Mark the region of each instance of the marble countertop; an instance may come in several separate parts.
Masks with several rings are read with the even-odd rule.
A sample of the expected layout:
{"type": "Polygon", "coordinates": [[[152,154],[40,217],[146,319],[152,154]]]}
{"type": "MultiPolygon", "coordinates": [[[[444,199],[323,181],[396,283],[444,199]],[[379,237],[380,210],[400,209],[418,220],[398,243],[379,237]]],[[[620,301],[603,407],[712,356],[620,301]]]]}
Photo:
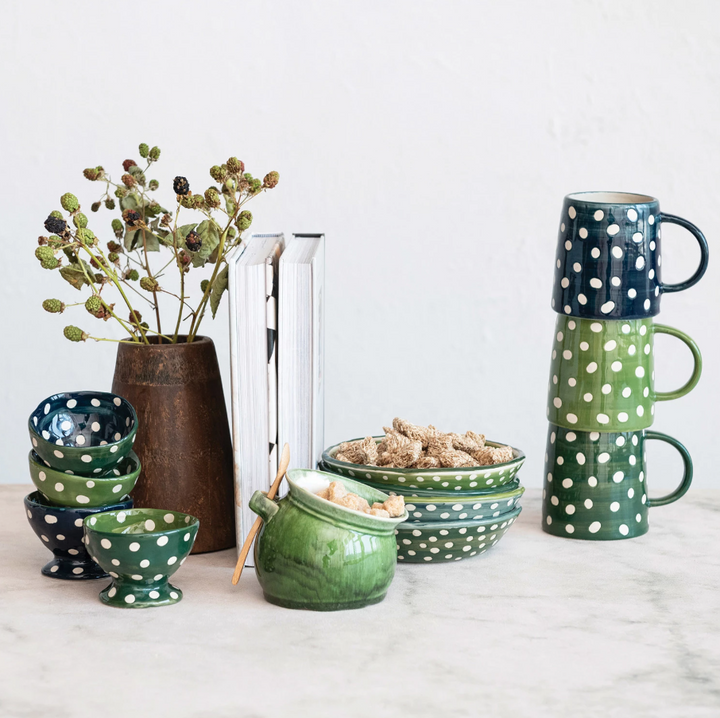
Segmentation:
{"type": "Polygon", "coordinates": [[[252,570],[246,570],[237,588],[230,585],[235,551],[190,557],[173,581],[185,592],[181,604],[154,610],[122,610],[105,607],[96,598],[105,581],[71,583],[44,578],[38,570],[50,557],[26,522],[21,502],[31,485],[0,485],[0,682],[0,716],[11,718],[164,717],[185,718],[366,718],[444,718],[490,716],[641,718],[720,716],[720,492],[695,491],[671,506],[651,509],[651,533],[635,540],[593,543],[551,537],[540,531],[540,493],[530,489],[523,499],[524,511],[506,537],[489,553],[456,564],[400,565],[385,602],[355,612],[319,613],[281,609],[265,602],[252,570]]]}

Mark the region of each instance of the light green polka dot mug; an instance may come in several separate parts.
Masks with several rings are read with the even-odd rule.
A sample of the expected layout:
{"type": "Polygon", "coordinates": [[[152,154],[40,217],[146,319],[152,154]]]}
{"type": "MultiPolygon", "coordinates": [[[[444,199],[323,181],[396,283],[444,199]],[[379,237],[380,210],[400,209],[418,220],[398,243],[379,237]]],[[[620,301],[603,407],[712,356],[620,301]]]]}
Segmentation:
{"type": "Polygon", "coordinates": [[[653,322],[652,318],[627,320],[597,320],[559,315],[557,319],[550,374],[547,417],[554,424],[584,431],[637,431],[652,426],[656,401],[666,401],[684,396],[697,385],[702,371],[702,361],[700,351],[692,339],[677,329],[653,322]],[[674,391],[656,393],[654,386],[653,338],[658,333],[674,336],[686,344],[693,355],[694,365],[692,375],[685,385],[674,391]]]}

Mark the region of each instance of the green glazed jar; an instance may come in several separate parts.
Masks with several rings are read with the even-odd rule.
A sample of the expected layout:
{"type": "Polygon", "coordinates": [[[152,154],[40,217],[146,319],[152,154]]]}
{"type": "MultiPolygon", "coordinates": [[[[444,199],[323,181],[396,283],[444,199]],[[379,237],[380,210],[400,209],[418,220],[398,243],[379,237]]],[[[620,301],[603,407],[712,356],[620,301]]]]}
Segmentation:
{"type": "Polygon", "coordinates": [[[365,498],[369,503],[386,501],[388,495],[357,482],[318,471],[295,469],[288,472],[289,493],[278,501],[272,501],[262,492],[256,491],[249,503],[251,509],[264,519],[264,523],[255,543],[255,563],[256,573],[266,599],[271,603],[289,608],[328,611],[358,608],[382,601],[394,576],[397,559],[396,525],[407,519],[407,512],[399,518],[385,518],[363,514],[332,503],[315,495],[332,481],[340,481],[348,491],[365,498]]]}

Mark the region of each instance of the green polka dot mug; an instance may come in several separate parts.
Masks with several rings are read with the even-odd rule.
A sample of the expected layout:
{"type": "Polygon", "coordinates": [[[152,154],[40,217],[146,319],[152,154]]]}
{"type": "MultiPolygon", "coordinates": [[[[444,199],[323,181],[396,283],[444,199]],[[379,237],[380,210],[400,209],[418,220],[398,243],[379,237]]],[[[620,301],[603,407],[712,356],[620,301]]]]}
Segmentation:
{"type": "Polygon", "coordinates": [[[542,528],[546,533],[569,538],[595,540],[614,540],[636,537],[648,532],[648,508],[668,504],[681,498],[687,491],[692,481],[693,469],[691,458],[686,448],[674,438],[656,431],[594,432],[576,431],[550,424],[548,433],[543,500],[542,528]],[[655,499],[648,497],[645,443],[649,440],[658,440],[671,444],[680,454],[684,464],[684,473],[678,488],[669,495],[655,499]]]}
{"type": "Polygon", "coordinates": [[[653,322],[652,318],[629,320],[593,320],[559,315],[557,319],[550,374],[547,415],[551,423],[584,431],[618,431],[641,430],[652,425],[656,401],[665,401],[679,398],[691,391],[699,381],[702,369],[701,354],[695,342],[679,330],[653,322]],[[686,344],[692,353],[695,367],[690,378],[680,389],[668,392],[656,392],[654,386],[653,338],[658,332],[676,337],[686,344]]]}

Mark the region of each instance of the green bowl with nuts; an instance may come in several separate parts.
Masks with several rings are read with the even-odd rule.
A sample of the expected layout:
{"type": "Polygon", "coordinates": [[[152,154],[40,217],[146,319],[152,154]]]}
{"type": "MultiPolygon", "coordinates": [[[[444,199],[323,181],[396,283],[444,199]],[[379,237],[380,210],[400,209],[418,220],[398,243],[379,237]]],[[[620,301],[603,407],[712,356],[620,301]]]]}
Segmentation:
{"type": "Polygon", "coordinates": [[[114,503],[132,491],[141,472],[141,464],[135,453],[131,451],[121,462],[97,476],[84,476],[76,475],[69,469],[64,472],[57,471],[46,466],[35,452],[31,451],[28,458],[31,478],[37,489],[50,501],[61,506],[90,508],[103,506],[114,503]]]}
{"type": "MultiPolygon", "coordinates": [[[[396,487],[402,489],[422,489],[429,492],[448,494],[463,492],[470,494],[476,490],[502,486],[512,482],[525,461],[525,454],[518,449],[512,447],[513,457],[511,461],[499,464],[464,468],[417,469],[409,468],[391,468],[350,463],[336,459],[340,444],[336,444],[325,451],[322,456],[323,470],[364,482],[370,482],[377,488],[386,492],[396,487]]],[[[485,444],[490,447],[500,447],[506,445],[486,440],[485,444]]],[[[385,437],[373,437],[378,444],[385,437]]]]}
{"type": "Polygon", "coordinates": [[[512,510],[499,516],[476,520],[468,519],[461,521],[414,523],[407,522],[397,526],[395,530],[399,563],[441,563],[460,560],[483,554],[496,545],[514,522],[522,509],[518,506],[512,510]]]}

